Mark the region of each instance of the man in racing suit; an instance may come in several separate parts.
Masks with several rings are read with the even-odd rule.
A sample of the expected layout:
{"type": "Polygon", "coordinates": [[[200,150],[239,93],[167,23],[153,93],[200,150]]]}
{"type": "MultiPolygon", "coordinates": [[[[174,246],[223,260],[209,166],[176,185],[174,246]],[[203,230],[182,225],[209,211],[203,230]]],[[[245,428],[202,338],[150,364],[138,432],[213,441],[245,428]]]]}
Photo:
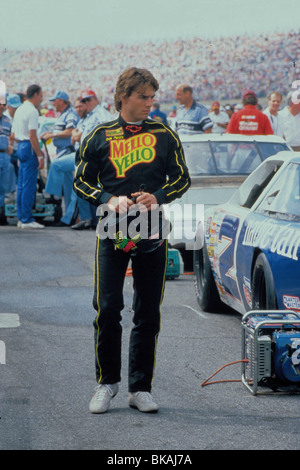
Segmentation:
{"type": "MultiPolygon", "coordinates": [[[[147,119],[152,105],[155,93],[159,86],[156,80],[150,72],[144,69],[131,68],[122,73],[117,82],[115,97],[115,105],[120,114],[118,118],[110,122],[98,125],[83,141],[76,156],[76,169],[74,188],[78,195],[98,206],[103,205],[109,207],[120,219],[129,210],[136,207],[149,216],[156,207],[170,202],[184,194],[190,186],[190,178],[184,157],[182,146],[177,134],[164,124],[147,119]]],[[[167,258],[167,242],[163,237],[156,239],[129,240],[118,232],[115,240],[98,232],[95,262],[95,287],[93,304],[98,314],[95,320],[96,377],[98,386],[90,404],[90,411],[94,413],[103,413],[109,409],[111,398],[117,394],[121,367],[121,317],[120,313],[123,308],[123,283],[129,261],[131,260],[134,285],[133,319],[134,325],[130,335],[128,384],[129,392],[129,405],[143,412],[154,412],[159,409],[151,394],[157,339],[160,327],[160,306],[163,298],[165,274],[167,258]]],[[[103,216],[98,226],[105,220],[103,216]]]]}

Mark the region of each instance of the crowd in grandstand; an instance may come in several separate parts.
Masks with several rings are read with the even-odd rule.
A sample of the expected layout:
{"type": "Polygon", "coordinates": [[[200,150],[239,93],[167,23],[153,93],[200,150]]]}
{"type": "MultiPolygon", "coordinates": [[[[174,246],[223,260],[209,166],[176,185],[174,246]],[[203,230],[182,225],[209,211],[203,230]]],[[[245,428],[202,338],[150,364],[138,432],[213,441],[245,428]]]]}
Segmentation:
{"type": "MultiPolygon", "coordinates": [[[[77,102],[86,104],[85,123],[90,116],[92,128],[99,122],[108,121],[116,115],[114,107],[114,86],[117,76],[126,68],[133,66],[150,69],[160,84],[150,116],[152,119],[167,123],[179,133],[218,132],[253,134],[275,134],[284,138],[294,150],[300,151],[300,95],[294,101],[292,89],[296,83],[299,92],[300,70],[299,33],[291,31],[287,34],[276,33],[260,35],[255,37],[241,36],[209,40],[197,38],[177,41],[131,45],[99,46],[91,48],[41,49],[26,51],[7,51],[0,57],[1,73],[1,83],[6,85],[7,95],[0,104],[0,117],[2,129],[0,133],[0,162],[6,158],[6,172],[11,174],[6,191],[3,183],[3,169],[0,164],[0,226],[7,223],[4,211],[4,197],[6,192],[15,193],[18,170],[16,146],[20,138],[10,141],[8,135],[14,136],[13,130],[7,132],[4,125],[11,126],[16,110],[24,100],[29,83],[41,90],[43,103],[39,102],[39,116],[57,117],[54,133],[46,137],[60,150],[66,139],[70,139],[64,147],[70,152],[69,202],[77,210],[76,202],[71,198],[73,178],[75,151],[71,142],[71,131],[77,130],[76,125],[82,115],[73,109],[77,102]],[[66,108],[73,117],[72,125],[66,125],[66,108]],[[267,107],[263,110],[258,98],[263,98],[267,107]],[[159,109],[163,102],[165,110],[159,109]]],[[[57,161],[64,163],[63,159],[57,150],[57,161]]],[[[51,189],[47,193],[59,197],[57,193],[51,189]]],[[[59,224],[71,226],[62,219],[59,224]]],[[[51,165],[54,172],[55,165],[51,165]]]]}
{"type": "Polygon", "coordinates": [[[152,71],[160,84],[160,89],[157,94],[157,99],[162,103],[174,103],[174,91],[178,83],[190,83],[194,90],[195,97],[205,101],[238,99],[244,89],[254,89],[259,97],[266,96],[270,90],[275,89],[286,95],[292,82],[300,77],[300,61],[299,32],[291,31],[287,33],[276,33],[251,36],[224,37],[210,40],[200,38],[127,45],[120,44],[105,46],[53,49],[55,48],[20,51],[6,51],[2,56],[2,65],[1,79],[7,83],[8,92],[14,93],[25,90],[30,83],[37,83],[43,86],[45,99],[50,98],[57,89],[66,90],[74,101],[82,90],[90,87],[102,93],[103,101],[113,104],[113,87],[117,76],[126,68],[132,66],[144,67],[152,71]]]}

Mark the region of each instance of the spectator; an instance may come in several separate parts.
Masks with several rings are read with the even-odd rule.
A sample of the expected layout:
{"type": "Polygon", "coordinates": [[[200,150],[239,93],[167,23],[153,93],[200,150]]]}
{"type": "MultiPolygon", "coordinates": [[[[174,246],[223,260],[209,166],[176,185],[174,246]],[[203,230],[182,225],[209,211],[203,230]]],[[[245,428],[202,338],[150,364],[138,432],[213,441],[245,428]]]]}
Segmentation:
{"type": "MultiPolygon", "coordinates": [[[[21,101],[20,97],[17,93],[12,95],[7,96],[7,109],[4,113],[10,120],[12,126],[14,116],[17,108],[22,104],[21,101]]],[[[16,179],[17,179],[18,173],[18,166],[17,149],[18,145],[17,142],[13,142],[13,150],[10,156],[10,160],[13,166],[15,174],[16,179]]]]}
{"type": "Polygon", "coordinates": [[[37,184],[38,170],[43,168],[43,154],[40,148],[39,142],[37,134],[39,114],[38,110],[43,98],[42,90],[40,86],[35,84],[28,87],[25,101],[15,112],[12,129],[13,136],[18,142],[18,148],[17,150],[19,162],[19,166],[17,192],[17,204],[18,226],[23,229],[44,229],[44,225],[35,222],[32,214],[35,198],[37,184]]]}
{"type": "Polygon", "coordinates": [[[176,89],[176,98],[181,106],[177,109],[176,123],[176,129],[178,133],[187,134],[207,133],[211,133],[213,124],[209,116],[207,108],[203,105],[196,102],[193,98],[193,91],[192,87],[186,84],[181,84],[176,89]]]}
{"type": "Polygon", "coordinates": [[[64,195],[65,207],[69,206],[73,185],[73,174],[74,168],[70,171],[64,170],[63,176],[64,180],[63,187],[56,185],[56,178],[51,175],[52,172],[56,172],[56,164],[61,169],[60,159],[64,157],[64,161],[68,161],[68,155],[74,153],[74,148],[71,143],[71,139],[72,131],[76,128],[79,118],[69,100],[69,96],[64,91],[59,91],[49,100],[52,101],[56,110],[60,114],[55,123],[54,131],[48,131],[41,134],[40,138],[46,141],[49,139],[53,139],[53,143],[56,148],[57,155],[55,160],[51,163],[48,177],[45,189],[45,192],[51,195],[47,202],[52,202],[57,204],[61,204],[62,195],[64,195]]]}
{"type": "Polygon", "coordinates": [[[296,151],[300,151],[300,92],[294,91],[290,91],[287,96],[286,101],[287,105],[279,114],[283,121],[283,131],[284,137],[289,145],[296,151]]]}
{"type": "Polygon", "coordinates": [[[234,112],[234,107],[232,105],[228,104],[226,104],[224,108],[229,118],[229,121],[231,117],[234,112]]]}
{"type": "Polygon", "coordinates": [[[149,117],[154,120],[160,122],[167,125],[167,115],[160,110],[160,105],[159,103],[155,101],[152,106],[151,112],[149,113],[149,117]]]}
{"type": "Polygon", "coordinates": [[[277,136],[283,137],[283,121],[282,117],[279,113],[278,111],[280,110],[282,99],[282,94],[276,91],[269,93],[268,97],[268,107],[264,110],[264,114],[266,114],[270,120],[274,135],[279,135],[277,136]]]}
{"type": "Polygon", "coordinates": [[[9,154],[12,152],[11,123],[10,119],[4,114],[6,106],[6,96],[0,96],[0,225],[8,225],[7,219],[5,215],[5,196],[8,191],[9,187],[9,180],[11,167],[10,158],[9,154]]]}
{"type": "Polygon", "coordinates": [[[119,70],[134,59],[142,66],[150,67],[156,74],[161,84],[156,97],[161,104],[173,102],[175,86],[179,83],[188,82],[193,88],[195,96],[201,96],[202,100],[212,102],[216,100],[235,100],[239,98],[241,89],[251,88],[257,90],[258,96],[264,96],[264,91],[272,88],[273,82],[283,95],[287,95],[291,82],[300,74],[300,65],[299,30],[283,32],[270,32],[254,35],[243,35],[214,38],[213,45],[210,38],[195,37],[190,39],[179,39],[161,42],[158,47],[155,41],[144,42],[138,49],[135,44],[117,47],[113,45],[100,45],[93,47],[47,48],[29,49],[6,55],[5,67],[1,69],[1,78],[13,89],[23,89],[34,75],[39,83],[43,83],[43,90],[46,98],[52,96],[56,89],[67,89],[72,100],[78,96],[86,83],[97,83],[100,77],[105,101],[113,103],[113,81],[119,70]],[[94,65],[87,70],[86,63],[94,65]],[[289,60],[292,56],[294,61],[289,60]]]}
{"type": "Polygon", "coordinates": [[[50,104],[47,108],[45,115],[45,117],[50,118],[55,118],[57,115],[55,111],[53,106],[51,105],[50,104]]]}
{"type": "Polygon", "coordinates": [[[20,99],[19,95],[15,94],[13,95],[9,95],[7,98],[7,110],[3,113],[10,119],[11,123],[12,123],[15,112],[18,107],[22,104],[20,99]]]}
{"type": "Polygon", "coordinates": [[[212,112],[209,113],[209,116],[212,122],[213,122],[212,133],[221,133],[221,134],[225,132],[229,119],[228,115],[225,111],[221,110],[220,109],[220,103],[216,100],[212,105],[211,110],[212,108],[212,112]]]}
{"type": "Polygon", "coordinates": [[[85,123],[84,130],[80,139],[83,140],[90,131],[100,123],[111,120],[111,115],[109,111],[102,106],[99,99],[94,91],[89,88],[81,93],[81,102],[86,103],[88,114],[87,119],[85,123]]]}
{"type": "Polygon", "coordinates": [[[240,110],[233,114],[227,127],[226,131],[227,133],[236,134],[255,135],[259,134],[264,135],[268,135],[273,134],[273,130],[270,122],[267,116],[256,108],[257,102],[257,97],[254,91],[250,90],[246,90],[242,95],[243,109],[240,110]]]}
{"type": "Polygon", "coordinates": [[[177,108],[174,104],[174,106],[172,106],[170,113],[169,112],[168,117],[172,118],[176,117],[177,113],[177,108]]]}
{"type": "MultiPolygon", "coordinates": [[[[75,102],[75,109],[80,119],[75,130],[73,130],[71,136],[71,144],[74,148],[74,152],[63,155],[59,158],[57,158],[51,163],[47,180],[46,189],[51,187],[52,195],[60,197],[62,195],[65,179],[65,175],[71,175],[73,181],[75,166],[75,152],[79,147],[80,139],[84,128],[87,115],[87,106],[80,102],[80,96],[75,102]]],[[[78,201],[76,196],[72,188],[69,204],[66,205],[65,212],[61,220],[56,223],[55,226],[60,227],[69,227],[76,222],[77,215],[79,210],[82,216],[86,218],[90,218],[90,211],[88,203],[85,201],[78,201]]],[[[54,203],[58,204],[59,199],[54,199],[54,203]]]]}

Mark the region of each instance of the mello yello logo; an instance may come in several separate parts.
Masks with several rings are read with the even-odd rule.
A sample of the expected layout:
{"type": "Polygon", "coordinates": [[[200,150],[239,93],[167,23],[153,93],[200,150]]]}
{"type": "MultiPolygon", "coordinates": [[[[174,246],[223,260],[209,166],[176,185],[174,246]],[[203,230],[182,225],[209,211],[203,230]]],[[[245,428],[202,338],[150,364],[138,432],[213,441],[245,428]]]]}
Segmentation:
{"type": "Polygon", "coordinates": [[[113,140],[110,141],[110,159],[116,170],[117,176],[119,178],[125,177],[126,172],[135,165],[142,163],[149,163],[153,161],[156,154],[155,145],[157,141],[155,135],[148,133],[143,133],[127,139],[113,140]]]}

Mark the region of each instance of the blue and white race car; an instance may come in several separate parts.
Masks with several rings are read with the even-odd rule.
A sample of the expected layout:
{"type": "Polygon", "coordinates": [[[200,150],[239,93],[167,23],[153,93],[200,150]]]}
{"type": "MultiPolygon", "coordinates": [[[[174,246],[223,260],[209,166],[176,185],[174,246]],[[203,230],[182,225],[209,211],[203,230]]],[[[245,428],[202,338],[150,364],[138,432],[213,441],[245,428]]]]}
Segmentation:
{"type": "Polygon", "coordinates": [[[205,213],[204,232],[204,242],[202,248],[194,251],[194,265],[196,296],[202,311],[221,312],[225,304],[242,314],[250,310],[291,310],[300,312],[300,152],[283,151],[265,160],[243,183],[227,203],[212,207],[205,213]]]}

